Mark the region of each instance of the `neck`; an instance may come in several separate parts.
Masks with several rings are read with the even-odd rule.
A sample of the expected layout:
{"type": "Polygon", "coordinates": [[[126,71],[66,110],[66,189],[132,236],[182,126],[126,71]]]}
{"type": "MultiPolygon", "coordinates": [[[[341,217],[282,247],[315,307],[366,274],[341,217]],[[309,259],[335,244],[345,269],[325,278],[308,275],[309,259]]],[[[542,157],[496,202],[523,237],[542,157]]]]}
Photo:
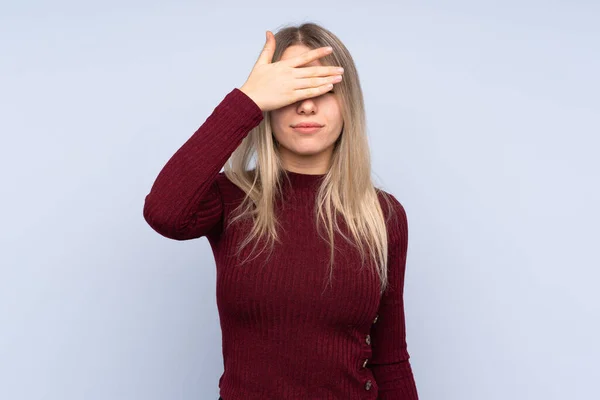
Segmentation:
{"type": "Polygon", "coordinates": [[[286,179],[286,175],[289,180],[289,182],[294,189],[309,188],[314,188],[318,187],[324,178],[327,174],[326,173],[318,174],[312,174],[292,171],[290,170],[284,169],[284,175],[283,179],[284,183],[287,183],[288,179],[286,179]]]}

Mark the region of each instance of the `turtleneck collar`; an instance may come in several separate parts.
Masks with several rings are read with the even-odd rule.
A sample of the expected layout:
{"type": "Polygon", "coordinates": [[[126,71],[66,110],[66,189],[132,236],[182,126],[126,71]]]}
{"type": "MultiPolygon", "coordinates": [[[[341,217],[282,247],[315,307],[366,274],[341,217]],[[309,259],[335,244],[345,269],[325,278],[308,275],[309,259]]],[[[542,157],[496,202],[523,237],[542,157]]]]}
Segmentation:
{"type": "MultiPolygon", "coordinates": [[[[306,174],[297,172],[293,172],[288,170],[284,170],[284,174],[286,174],[289,179],[291,185],[294,189],[309,188],[315,188],[319,186],[326,174],[306,174]]],[[[287,180],[284,175],[282,178],[285,184],[287,184],[287,180]]]]}

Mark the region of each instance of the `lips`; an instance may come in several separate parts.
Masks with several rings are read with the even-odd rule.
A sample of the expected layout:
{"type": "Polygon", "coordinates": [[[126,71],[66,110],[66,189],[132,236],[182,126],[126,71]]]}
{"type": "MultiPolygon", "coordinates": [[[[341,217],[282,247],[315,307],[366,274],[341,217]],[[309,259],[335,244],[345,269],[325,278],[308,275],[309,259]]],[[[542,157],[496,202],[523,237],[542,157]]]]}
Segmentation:
{"type": "Polygon", "coordinates": [[[309,128],[320,127],[324,126],[321,124],[308,122],[305,122],[294,125],[291,126],[294,128],[309,128]]]}

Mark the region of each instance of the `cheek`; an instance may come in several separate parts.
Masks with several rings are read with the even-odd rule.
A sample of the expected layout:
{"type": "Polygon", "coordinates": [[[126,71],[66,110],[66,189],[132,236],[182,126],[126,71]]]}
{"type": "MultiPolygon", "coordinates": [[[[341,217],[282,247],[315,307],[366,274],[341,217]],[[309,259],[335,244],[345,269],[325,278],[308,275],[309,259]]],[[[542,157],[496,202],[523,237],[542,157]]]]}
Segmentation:
{"type": "Polygon", "coordinates": [[[343,124],[343,118],[341,114],[342,113],[335,111],[337,112],[331,112],[327,117],[330,124],[330,125],[335,126],[341,127],[343,124]]]}
{"type": "Polygon", "coordinates": [[[336,98],[330,98],[326,105],[327,115],[327,117],[330,122],[331,123],[340,124],[342,119],[342,114],[341,109],[338,102],[336,98]]]}
{"type": "Polygon", "coordinates": [[[273,110],[275,111],[271,111],[270,122],[271,120],[271,125],[274,127],[281,127],[283,123],[284,124],[285,124],[287,116],[285,110],[273,110]]]}

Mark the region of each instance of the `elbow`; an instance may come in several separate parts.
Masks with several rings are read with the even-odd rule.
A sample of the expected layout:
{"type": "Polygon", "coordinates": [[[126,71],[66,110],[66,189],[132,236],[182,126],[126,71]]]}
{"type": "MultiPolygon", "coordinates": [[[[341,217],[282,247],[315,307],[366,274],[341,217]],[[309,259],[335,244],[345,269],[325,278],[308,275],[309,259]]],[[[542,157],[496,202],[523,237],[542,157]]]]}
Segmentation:
{"type": "Polygon", "coordinates": [[[197,212],[190,215],[184,215],[174,212],[171,208],[160,206],[160,203],[154,201],[151,195],[147,195],[143,209],[143,216],[145,221],[152,229],[164,237],[175,240],[181,241],[199,238],[207,235],[220,223],[220,213],[213,213],[197,212]]]}
{"type": "Polygon", "coordinates": [[[146,222],[154,231],[167,238],[175,240],[184,240],[183,235],[182,235],[177,223],[171,216],[167,214],[163,208],[157,206],[154,202],[150,194],[146,196],[143,208],[143,217],[146,222]]]}

